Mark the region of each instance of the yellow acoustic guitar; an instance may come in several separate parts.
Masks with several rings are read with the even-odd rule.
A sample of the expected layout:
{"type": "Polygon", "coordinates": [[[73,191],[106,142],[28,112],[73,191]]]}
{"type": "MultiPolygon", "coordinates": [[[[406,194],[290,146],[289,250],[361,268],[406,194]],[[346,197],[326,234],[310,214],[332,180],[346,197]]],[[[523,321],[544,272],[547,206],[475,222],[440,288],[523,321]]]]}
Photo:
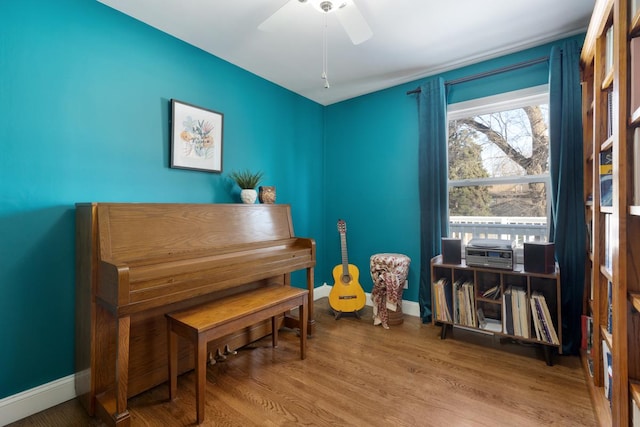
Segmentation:
{"type": "Polygon", "coordinates": [[[336,319],[344,312],[355,312],[358,317],[357,311],[364,307],[366,300],[365,294],[361,286],[358,281],[359,271],[356,266],[348,263],[347,247],[346,242],[346,224],[344,220],[339,220],[337,226],[341,240],[342,264],[335,266],[333,270],[334,284],[329,295],[329,304],[336,313],[336,319]]]}

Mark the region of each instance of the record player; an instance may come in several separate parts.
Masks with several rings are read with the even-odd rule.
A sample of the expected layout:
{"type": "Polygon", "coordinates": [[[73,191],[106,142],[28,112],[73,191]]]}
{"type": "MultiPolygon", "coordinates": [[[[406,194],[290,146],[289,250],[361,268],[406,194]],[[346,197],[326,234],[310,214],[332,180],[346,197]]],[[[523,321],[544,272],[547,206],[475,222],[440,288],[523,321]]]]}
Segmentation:
{"type": "Polygon", "coordinates": [[[515,264],[513,247],[515,242],[509,240],[497,239],[472,239],[465,248],[466,262],[467,266],[494,268],[500,269],[513,270],[515,264]]]}

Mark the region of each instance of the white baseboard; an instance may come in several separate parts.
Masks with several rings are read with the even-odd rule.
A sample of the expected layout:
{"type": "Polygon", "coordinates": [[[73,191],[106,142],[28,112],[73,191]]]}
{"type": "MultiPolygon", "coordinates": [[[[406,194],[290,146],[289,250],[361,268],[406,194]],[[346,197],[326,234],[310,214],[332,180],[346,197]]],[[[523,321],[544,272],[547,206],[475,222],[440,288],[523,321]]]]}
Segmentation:
{"type": "MultiPolygon", "coordinates": [[[[76,397],[75,386],[75,374],[73,374],[62,378],[5,398],[0,400],[0,426],[4,426],[67,401],[76,397]]],[[[403,301],[402,306],[404,315],[420,316],[419,304],[415,302],[403,301]]],[[[325,283],[321,286],[314,289],[314,300],[329,296],[332,287],[325,283]]],[[[366,305],[372,306],[371,296],[370,293],[366,293],[366,305]]]]}
{"type": "Polygon", "coordinates": [[[75,388],[75,375],[73,374],[5,398],[0,400],[0,426],[4,426],[67,401],[76,397],[75,388]]]}
{"type": "MultiPolygon", "coordinates": [[[[419,304],[415,302],[403,300],[402,303],[402,310],[403,314],[411,316],[420,317],[420,311],[419,304]]],[[[332,287],[324,283],[323,285],[318,287],[314,288],[314,300],[316,300],[324,297],[328,297],[332,287]]],[[[373,306],[370,293],[365,293],[367,306],[373,306]]]]}

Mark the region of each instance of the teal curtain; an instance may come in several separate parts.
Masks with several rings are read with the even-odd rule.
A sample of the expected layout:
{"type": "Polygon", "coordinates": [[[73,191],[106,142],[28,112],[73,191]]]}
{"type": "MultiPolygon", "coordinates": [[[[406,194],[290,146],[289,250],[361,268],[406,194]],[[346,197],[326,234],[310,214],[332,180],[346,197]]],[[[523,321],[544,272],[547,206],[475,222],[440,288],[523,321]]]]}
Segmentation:
{"type": "Polygon", "coordinates": [[[568,41],[552,48],[550,59],[549,89],[550,93],[550,166],[552,193],[552,217],[550,227],[550,241],[555,242],[556,256],[561,271],[563,354],[578,354],[580,345],[581,333],[580,325],[585,278],[586,244],[586,228],[583,195],[583,141],[581,107],[581,93],[579,67],[580,48],[576,41],[568,41]]]}
{"type": "Polygon", "coordinates": [[[445,86],[443,78],[433,78],[421,85],[418,100],[419,124],[419,153],[418,157],[419,167],[420,225],[420,239],[421,251],[419,301],[421,320],[426,323],[432,320],[430,259],[441,252],[441,237],[448,236],[448,202],[447,179],[447,122],[446,111],[447,107],[445,86]]]}

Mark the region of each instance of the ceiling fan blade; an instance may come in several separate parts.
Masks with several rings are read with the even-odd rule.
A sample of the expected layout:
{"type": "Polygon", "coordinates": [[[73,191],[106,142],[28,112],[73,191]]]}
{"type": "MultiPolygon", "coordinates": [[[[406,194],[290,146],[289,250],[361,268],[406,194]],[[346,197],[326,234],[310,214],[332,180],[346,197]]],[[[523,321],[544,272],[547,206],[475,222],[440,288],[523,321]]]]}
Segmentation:
{"type": "Polygon", "coordinates": [[[349,36],[353,44],[357,45],[362,43],[372,37],[373,33],[354,1],[347,4],[348,5],[338,10],[336,14],[338,19],[349,36]]]}
{"type": "Polygon", "coordinates": [[[269,32],[277,30],[285,26],[286,22],[295,18],[295,10],[302,4],[297,0],[289,0],[258,26],[258,30],[269,32]]]}

